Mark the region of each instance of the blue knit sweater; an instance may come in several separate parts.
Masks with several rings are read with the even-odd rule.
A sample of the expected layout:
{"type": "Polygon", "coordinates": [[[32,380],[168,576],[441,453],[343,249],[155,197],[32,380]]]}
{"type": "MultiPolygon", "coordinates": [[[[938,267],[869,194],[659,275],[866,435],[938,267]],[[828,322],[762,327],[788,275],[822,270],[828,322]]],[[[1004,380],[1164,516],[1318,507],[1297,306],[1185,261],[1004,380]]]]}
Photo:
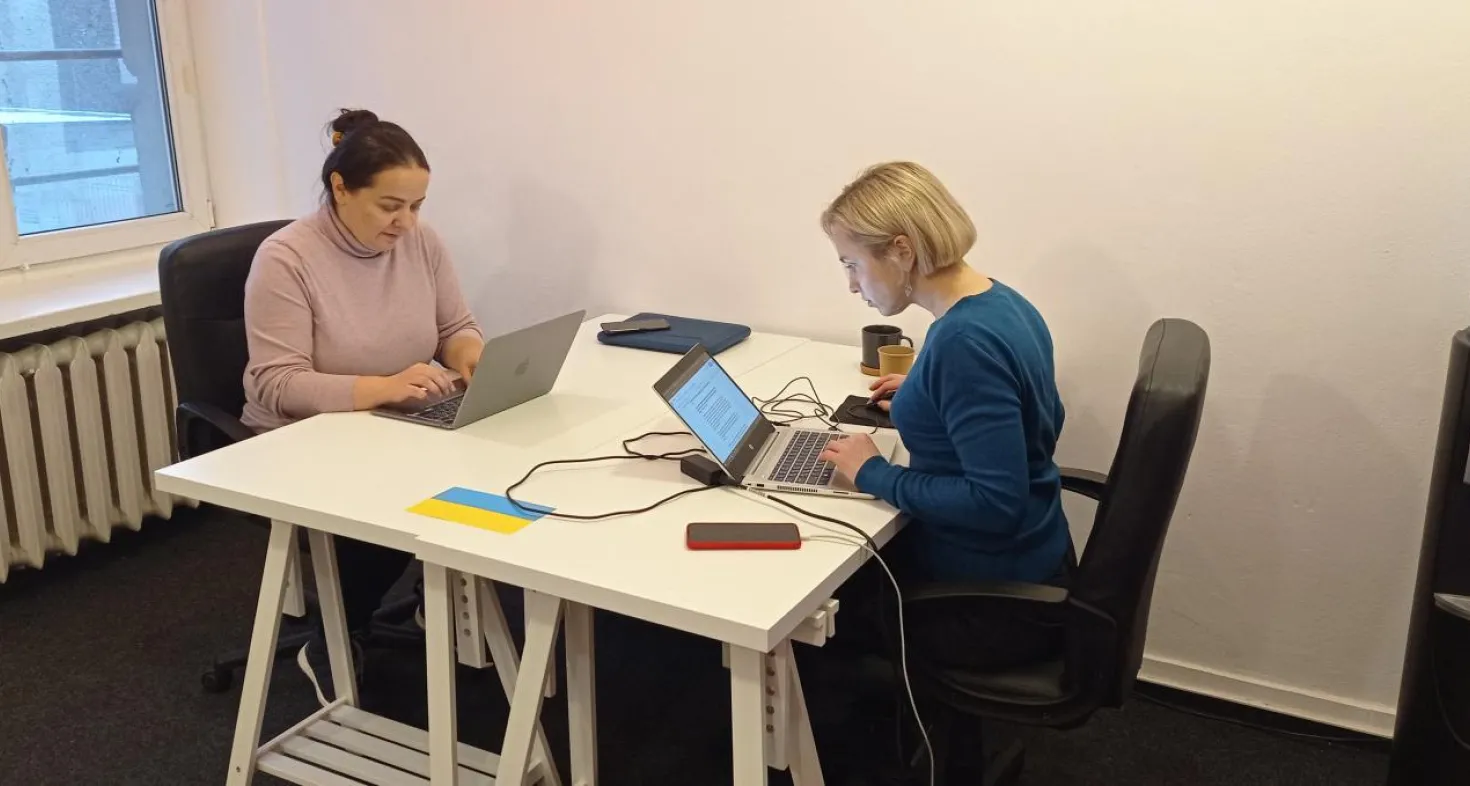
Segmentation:
{"type": "Polygon", "coordinates": [[[1060,501],[1060,476],[1053,454],[1065,415],[1055,383],[1052,339],[1040,314],[1022,295],[997,281],[989,290],[963,299],[933,323],[910,373],[892,401],[891,418],[910,454],[909,467],[900,467],[876,457],[864,463],[854,481],[859,489],[885,499],[913,520],[903,539],[915,578],[944,581],[977,580],[1045,581],[1057,572],[1071,539],[1060,501]]]}

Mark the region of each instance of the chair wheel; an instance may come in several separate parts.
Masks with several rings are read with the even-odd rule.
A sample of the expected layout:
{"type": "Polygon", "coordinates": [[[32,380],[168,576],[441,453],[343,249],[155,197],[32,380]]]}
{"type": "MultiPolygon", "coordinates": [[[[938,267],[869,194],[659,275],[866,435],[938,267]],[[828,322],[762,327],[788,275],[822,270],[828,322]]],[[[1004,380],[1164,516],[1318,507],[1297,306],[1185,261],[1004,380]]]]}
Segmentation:
{"type": "Polygon", "coordinates": [[[215,667],[204,672],[201,676],[201,684],[204,690],[209,693],[224,693],[232,687],[233,679],[232,670],[215,667]]]}

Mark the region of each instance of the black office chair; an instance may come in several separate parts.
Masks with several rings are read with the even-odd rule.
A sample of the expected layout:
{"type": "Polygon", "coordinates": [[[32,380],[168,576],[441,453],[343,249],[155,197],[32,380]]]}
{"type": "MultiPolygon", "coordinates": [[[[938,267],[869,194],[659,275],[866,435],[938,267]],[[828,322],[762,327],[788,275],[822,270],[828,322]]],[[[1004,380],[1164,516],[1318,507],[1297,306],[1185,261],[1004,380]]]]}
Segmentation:
{"type": "MultiPolygon", "coordinates": [[[[176,434],[181,459],[188,459],[252,437],[255,432],[239,420],[245,401],[243,378],[248,359],[244,309],[245,284],[255,252],[267,237],[285,225],[288,221],[269,221],[206,232],[171,243],[161,251],[159,262],[160,292],[171,365],[179,402],[176,414],[176,434]]],[[[208,692],[224,692],[232,686],[234,671],[245,664],[245,648],[219,656],[201,678],[208,692]]],[[[416,597],[380,608],[373,619],[390,625],[405,621],[417,605],[416,597]]],[[[311,629],[279,637],[275,656],[295,655],[313,634],[311,629]]],[[[422,646],[422,638],[388,629],[380,635],[375,631],[374,640],[422,646]]],[[[308,606],[314,608],[314,598],[308,593],[308,606]]]]}
{"type": "MultiPolygon", "coordinates": [[[[1162,546],[1184,480],[1201,417],[1210,368],[1210,345],[1204,330],[1185,319],[1161,319],[1147,331],[1117,450],[1109,474],[1063,469],[1062,487],[1098,501],[1092,534],[1067,588],[1019,583],[932,585],[905,590],[904,607],[907,624],[941,631],[953,613],[1022,614],[1055,622],[1062,633],[1055,657],[999,673],[927,666],[922,652],[910,651],[910,673],[916,690],[925,698],[926,723],[934,722],[935,765],[944,773],[959,725],[978,725],[985,720],[1064,729],[1082,725],[1099,707],[1120,707],[1132,690],[1142,662],[1150,605],[1162,546]]],[[[1019,780],[1025,752],[1017,742],[989,760],[983,771],[984,786],[1008,786],[1019,780]]],[[[964,740],[970,756],[977,740],[964,740]]]]}

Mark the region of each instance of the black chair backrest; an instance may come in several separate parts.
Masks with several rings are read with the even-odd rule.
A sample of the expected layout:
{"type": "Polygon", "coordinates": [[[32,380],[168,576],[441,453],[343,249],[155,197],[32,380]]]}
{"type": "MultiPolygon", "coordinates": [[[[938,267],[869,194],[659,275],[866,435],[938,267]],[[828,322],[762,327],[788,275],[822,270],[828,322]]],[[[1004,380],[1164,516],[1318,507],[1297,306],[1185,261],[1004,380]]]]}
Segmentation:
{"type": "Polygon", "coordinates": [[[1072,597],[1111,616],[1117,627],[1109,660],[1117,666],[1104,679],[1116,678],[1116,683],[1102,688],[1106,703],[1116,705],[1130,693],[1142,661],[1150,606],[1161,550],[1186,473],[1199,426],[1210,369],[1209,337],[1198,325],[1183,319],[1161,319],[1153,324],[1146,335],[1119,442],[1089,540],[1072,581],[1072,597]]]}
{"type": "Polygon", "coordinates": [[[257,249],[269,235],[291,222],[280,220],[213,230],[172,242],[161,251],[159,264],[160,294],[171,363],[179,401],[212,405],[237,418],[246,403],[242,379],[249,358],[244,317],[244,285],[257,249]]]}

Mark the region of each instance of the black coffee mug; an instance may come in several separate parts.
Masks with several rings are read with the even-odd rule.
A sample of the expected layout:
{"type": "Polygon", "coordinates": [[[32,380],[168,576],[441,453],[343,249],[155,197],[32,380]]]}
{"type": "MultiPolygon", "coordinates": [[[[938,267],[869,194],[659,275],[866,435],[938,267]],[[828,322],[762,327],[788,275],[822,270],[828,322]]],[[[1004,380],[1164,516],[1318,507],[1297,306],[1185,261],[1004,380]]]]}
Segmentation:
{"type": "Polygon", "coordinates": [[[901,328],[890,325],[870,325],[863,328],[862,333],[862,365],[876,371],[879,366],[879,347],[903,343],[907,343],[910,347],[914,346],[912,339],[903,335],[901,328]]]}

